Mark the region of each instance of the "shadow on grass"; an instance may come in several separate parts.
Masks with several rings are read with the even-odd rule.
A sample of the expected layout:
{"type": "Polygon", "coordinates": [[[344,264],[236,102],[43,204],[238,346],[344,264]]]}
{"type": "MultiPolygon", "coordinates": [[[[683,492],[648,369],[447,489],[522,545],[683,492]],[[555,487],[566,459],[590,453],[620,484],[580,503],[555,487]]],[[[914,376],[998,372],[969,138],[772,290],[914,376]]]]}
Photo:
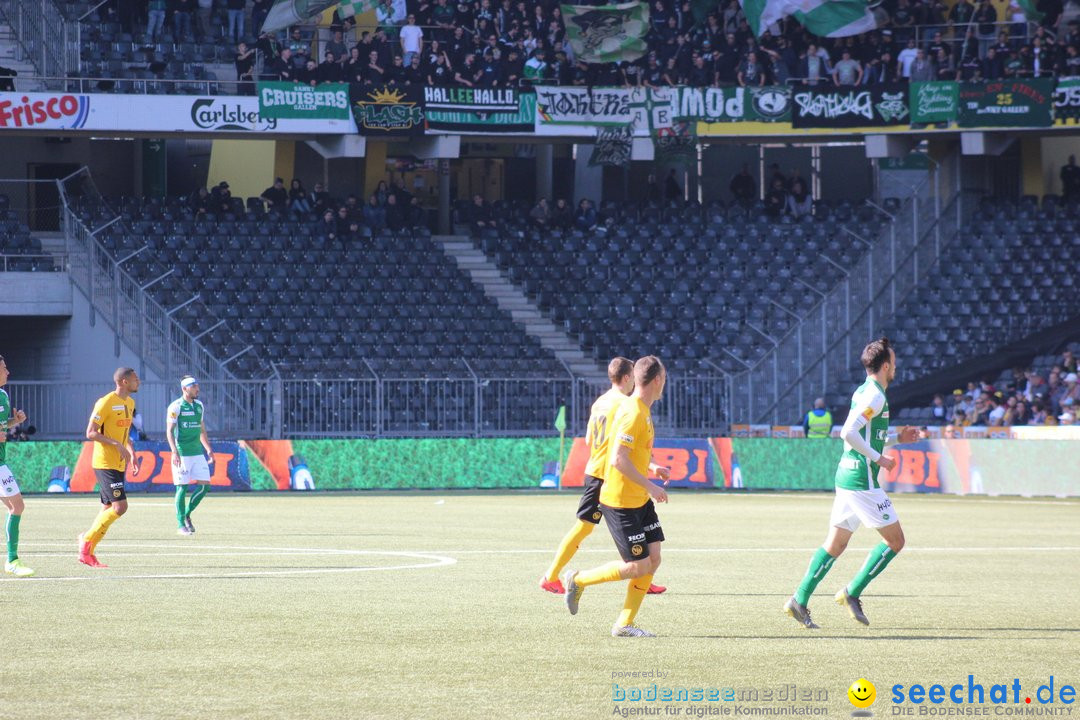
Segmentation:
{"type": "Polygon", "coordinates": [[[930,641],[953,640],[988,640],[992,638],[981,636],[963,636],[927,635],[923,636],[911,635],[882,635],[878,636],[862,635],[827,635],[811,632],[805,632],[801,634],[795,633],[782,635],[668,635],[668,637],[682,637],[690,639],[741,640],[782,640],[786,641],[804,638],[819,640],[839,640],[900,641],[930,641]]]}

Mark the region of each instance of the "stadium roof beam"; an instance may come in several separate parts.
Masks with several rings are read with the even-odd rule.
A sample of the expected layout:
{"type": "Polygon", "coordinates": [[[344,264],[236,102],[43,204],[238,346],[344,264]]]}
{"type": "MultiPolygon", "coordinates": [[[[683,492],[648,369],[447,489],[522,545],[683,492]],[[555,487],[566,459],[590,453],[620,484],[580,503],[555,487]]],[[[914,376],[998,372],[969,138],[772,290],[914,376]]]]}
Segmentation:
{"type": "Polygon", "coordinates": [[[322,136],[314,140],[307,140],[306,144],[318,153],[325,159],[350,158],[361,158],[366,156],[367,143],[365,137],[360,135],[341,135],[339,136],[322,136]]]}
{"type": "Polygon", "coordinates": [[[962,132],[960,136],[962,152],[963,155],[978,156],[1000,156],[1007,150],[1017,138],[1013,135],[1009,135],[998,133],[976,132],[962,132]]]}
{"type": "Polygon", "coordinates": [[[867,158],[905,157],[922,142],[922,138],[917,136],[893,134],[866,135],[864,145],[867,158]]]}
{"type": "Polygon", "coordinates": [[[422,160],[431,159],[456,159],[460,157],[461,135],[437,135],[413,139],[409,143],[409,149],[413,155],[422,160]]]}

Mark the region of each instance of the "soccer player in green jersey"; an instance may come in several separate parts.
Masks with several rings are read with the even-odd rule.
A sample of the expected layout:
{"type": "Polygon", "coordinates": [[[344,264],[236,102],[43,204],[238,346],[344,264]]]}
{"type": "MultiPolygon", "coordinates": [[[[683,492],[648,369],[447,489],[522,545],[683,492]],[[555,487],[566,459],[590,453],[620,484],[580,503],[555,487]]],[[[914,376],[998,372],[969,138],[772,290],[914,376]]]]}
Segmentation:
{"type": "Polygon", "coordinates": [[[2,388],[7,382],[9,374],[4,358],[0,355],[0,499],[9,512],[6,527],[7,549],[7,561],[5,565],[5,572],[19,577],[29,577],[34,575],[35,571],[24,565],[18,556],[19,529],[24,506],[24,502],[16,478],[6,463],[7,431],[17,426],[27,420],[24,411],[11,408],[9,396],[2,388]]]}
{"type": "Polygon", "coordinates": [[[172,453],[172,464],[173,480],[176,487],[175,506],[178,525],[178,534],[187,536],[196,532],[191,520],[191,514],[207,493],[211,477],[209,463],[213,463],[214,457],[204,424],[204,410],[202,402],[198,400],[199,386],[195,377],[185,376],[181,381],[182,396],[170,404],[167,411],[167,437],[172,453]],[[187,487],[192,484],[197,485],[190,498],[186,499],[187,487]]]}
{"type": "MultiPolygon", "coordinates": [[[[868,344],[862,352],[861,361],[867,373],[866,381],[853,393],[849,414],[841,432],[845,443],[835,476],[835,498],[830,521],[830,529],[824,545],[816,551],[801,583],[783,609],[807,629],[819,628],[811,618],[807,604],[812,593],[846,547],[854,531],[862,524],[876,529],[883,539],[870,553],[863,567],[853,580],[835,595],[836,603],[846,607],[853,618],[864,625],[869,625],[860,600],[861,594],[872,580],[881,574],[904,545],[904,536],[896,510],[879,483],[879,469],[892,470],[896,464],[894,457],[883,454],[886,446],[893,443],[888,437],[889,408],[885,392],[896,373],[896,357],[888,339],[883,337],[868,344]]],[[[919,431],[913,427],[904,427],[898,432],[897,443],[912,443],[919,438],[919,431]]]]}

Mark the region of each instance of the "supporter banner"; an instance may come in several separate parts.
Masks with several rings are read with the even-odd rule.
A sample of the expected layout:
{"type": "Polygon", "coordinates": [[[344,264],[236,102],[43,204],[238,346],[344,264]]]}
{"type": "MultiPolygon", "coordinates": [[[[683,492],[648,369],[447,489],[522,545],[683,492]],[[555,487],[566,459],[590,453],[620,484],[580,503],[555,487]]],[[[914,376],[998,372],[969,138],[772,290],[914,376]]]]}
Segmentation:
{"type": "Polygon", "coordinates": [[[324,119],[349,120],[349,88],[347,84],[328,83],[315,87],[291,82],[258,82],[257,87],[257,95],[259,102],[259,111],[261,118],[324,119]]]}
{"type": "MultiPolygon", "coordinates": [[[[652,455],[652,462],[670,468],[670,481],[667,487],[714,487],[716,483],[717,471],[710,441],[704,438],[693,439],[655,439],[652,455]]],[[[589,449],[582,438],[575,438],[565,465],[562,480],[562,488],[579,488],[583,486],[584,471],[589,458],[589,449]]]]}
{"type": "Polygon", "coordinates": [[[1063,77],[1058,79],[1053,98],[1055,120],[1076,122],[1080,121],[1080,77],[1063,77]]]}
{"type": "Polygon", "coordinates": [[[353,114],[358,132],[363,135],[385,137],[413,135],[423,133],[425,125],[424,105],[422,88],[411,86],[383,86],[353,88],[352,103],[353,114]]]}
{"type": "Polygon", "coordinates": [[[910,82],[910,95],[909,102],[911,113],[911,123],[916,124],[930,124],[951,122],[956,119],[959,103],[959,83],[948,81],[933,81],[929,82],[910,82]]]}
{"type": "Polygon", "coordinates": [[[570,125],[582,128],[601,126],[631,126],[648,129],[648,118],[646,113],[647,89],[635,88],[537,87],[536,92],[536,133],[541,134],[566,134],[570,125]]]}
{"type": "Polygon", "coordinates": [[[671,128],[656,130],[653,137],[654,149],[654,160],[661,166],[672,166],[691,167],[697,164],[697,153],[698,137],[696,133],[696,123],[688,122],[678,122],[671,128]]]}
{"type": "Polygon", "coordinates": [[[967,128],[984,127],[1049,127],[1052,123],[1052,102],[1054,83],[1053,79],[1028,79],[978,83],[961,83],[958,125],[967,128]]]}
{"type": "Polygon", "coordinates": [[[908,87],[902,84],[887,84],[868,88],[803,89],[794,91],[793,127],[797,129],[806,128],[843,128],[887,126],[908,124],[910,120],[908,105],[908,87]]]}
{"type": "Polygon", "coordinates": [[[632,141],[632,131],[627,127],[598,128],[596,141],[588,162],[589,166],[604,166],[625,167],[629,165],[631,157],[632,141]]]}
{"type": "Polygon", "coordinates": [[[528,92],[517,92],[517,109],[514,113],[436,110],[428,103],[425,113],[428,130],[438,132],[501,134],[513,133],[534,134],[536,114],[536,94],[528,92]]]}
{"type": "Polygon", "coordinates": [[[575,57],[589,63],[600,63],[634,61],[641,57],[647,49],[645,37],[649,29],[649,6],[642,1],[620,4],[599,6],[560,5],[566,32],[566,39],[573,51],[575,57]]]}
{"type": "Polygon", "coordinates": [[[783,86],[757,88],[679,88],[672,90],[676,95],[672,115],[677,120],[694,120],[711,123],[724,122],[791,122],[791,88],[783,86]]]}
{"type": "Polygon", "coordinates": [[[462,111],[480,113],[515,113],[519,111],[518,90],[511,88],[428,87],[423,87],[425,109],[429,113],[436,110],[447,111],[462,111]]]}
{"type": "Polygon", "coordinates": [[[6,130],[35,131],[77,130],[90,131],[141,131],[163,133],[185,132],[192,133],[344,134],[354,132],[352,119],[304,119],[261,117],[258,97],[248,96],[225,97],[157,96],[128,96],[122,95],[47,93],[0,93],[0,133],[6,130]]]}

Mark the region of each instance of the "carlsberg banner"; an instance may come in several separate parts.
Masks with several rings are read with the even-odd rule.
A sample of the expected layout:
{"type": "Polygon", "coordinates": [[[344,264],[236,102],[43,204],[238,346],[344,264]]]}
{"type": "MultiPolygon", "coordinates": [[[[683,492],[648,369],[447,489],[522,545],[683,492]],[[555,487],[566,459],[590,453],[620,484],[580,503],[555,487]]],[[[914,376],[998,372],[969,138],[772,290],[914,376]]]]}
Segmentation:
{"type": "Polygon", "coordinates": [[[260,118],[296,119],[326,119],[345,120],[349,119],[349,89],[347,84],[323,84],[315,87],[287,82],[257,82],[260,118]]]}
{"type": "Polygon", "coordinates": [[[910,96],[909,100],[911,115],[911,123],[916,124],[947,123],[953,121],[957,116],[959,105],[959,83],[951,81],[932,81],[928,82],[910,82],[910,96]]]}
{"type": "Polygon", "coordinates": [[[638,60],[647,50],[645,38],[649,28],[649,6],[643,2],[635,2],[597,7],[591,6],[561,5],[566,31],[566,38],[577,58],[590,63],[604,63],[638,60]]]}

